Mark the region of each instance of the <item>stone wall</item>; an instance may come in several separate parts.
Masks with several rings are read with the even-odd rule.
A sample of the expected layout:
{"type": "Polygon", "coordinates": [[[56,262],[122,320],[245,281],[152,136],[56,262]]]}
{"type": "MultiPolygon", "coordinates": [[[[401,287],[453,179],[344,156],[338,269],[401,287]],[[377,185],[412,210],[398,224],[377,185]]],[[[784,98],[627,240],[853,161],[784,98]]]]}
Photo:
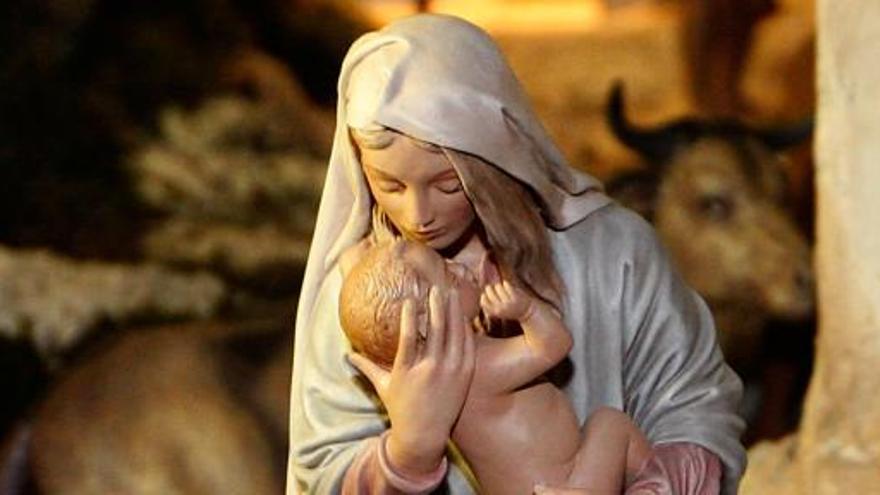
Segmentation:
{"type": "Polygon", "coordinates": [[[880,100],[880,67],[877,63],[880,44],[880,3],[855,0],[818,0],[818,73],[819,107],[816,145],[818,210],[816,260],[818,276],[820,327],[815,368],[799,433],[776,444],[761,444],[750,452],[750,467],[740,492],[747,494],[826,494],[875,493],[880,485],[880,397],[876,394],[880,381],[876,369],[880,361],[880,193],[880,120],[876,117],[880,100]]]}

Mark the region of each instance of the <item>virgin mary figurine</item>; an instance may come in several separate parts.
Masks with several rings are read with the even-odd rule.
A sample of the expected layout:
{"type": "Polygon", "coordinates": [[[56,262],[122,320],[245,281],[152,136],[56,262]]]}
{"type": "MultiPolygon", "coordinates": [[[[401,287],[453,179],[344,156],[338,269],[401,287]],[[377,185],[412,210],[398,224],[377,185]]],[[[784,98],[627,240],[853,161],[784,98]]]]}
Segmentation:
{"type": "Polygon", "coordinates": [[[648,223],[606,198],[598,181],[570,167],[535,116],[513,72],[490,37],[474,25],[451,16],[417,14],[360,37],[349,50],[340,72],[335,138],[297,312],[291,402],[288,493],[426,493],[442,488],[453,494],[478,493],[465,461],[446,443],[469,386],[466,368],[442,367],[443,372],[394,368],[380,378],[384,406],[346,357],[352,350],[339,324],[338,304],[345,254],[378,231],[428,245],[443,256],[481,274],[486,263],[558,309],[575,342],[568,356],[569,371],[558,384],[569,398],[581,422],[602,405],[626,412],[651,442],[653,455],[627,489],[648,493],[735,493],[746,459],[739,438],[745,423],[736,415],[741,393],[741,382],[723,362],[708,307],[675,273],[648,223]]]}

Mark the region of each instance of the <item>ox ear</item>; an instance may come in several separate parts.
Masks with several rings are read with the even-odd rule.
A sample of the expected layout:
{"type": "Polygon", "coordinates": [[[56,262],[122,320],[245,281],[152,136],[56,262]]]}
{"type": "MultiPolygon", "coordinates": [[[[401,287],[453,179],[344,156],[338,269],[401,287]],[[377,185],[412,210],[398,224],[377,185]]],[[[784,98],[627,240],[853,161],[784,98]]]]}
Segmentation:
{"type": "Polygon", "coordinates": [[[614,134],[623,144],[645,157],[651,166],[661,165],[670,159],[680,143],[682,137],[680,126],[672,125],[651,129],[640,128],[628,121],[625,114],[623,85],[622,81],[616,81],[611,89],[606,106],[606,117],[609,125],[614,134]]]}
{"type": "Polygon", "coordinates": [[[801,143],[811,136],[814,128],[814,119],[810,117],[799,122],[785,127],[761,130],[755,131],[755,136],[765,145],[769,148],[775,151],[780,151],[791,147],[801,143]]]}

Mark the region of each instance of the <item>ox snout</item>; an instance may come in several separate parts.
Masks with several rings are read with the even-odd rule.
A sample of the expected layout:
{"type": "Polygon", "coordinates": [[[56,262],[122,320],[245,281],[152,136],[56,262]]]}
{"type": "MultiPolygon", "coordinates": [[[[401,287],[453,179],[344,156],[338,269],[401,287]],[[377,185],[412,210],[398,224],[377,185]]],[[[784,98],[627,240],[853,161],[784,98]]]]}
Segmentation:
{"type": "Polygon", "coordinates": [[[812,268],[805,262],[796,266],[787,273],[777,273],[772,282],[764,286],[764,302],[770,316],[781,319],[792,320],[800,320],[808,318],[814,310],[815,304],[815,281],[812,268]]]}

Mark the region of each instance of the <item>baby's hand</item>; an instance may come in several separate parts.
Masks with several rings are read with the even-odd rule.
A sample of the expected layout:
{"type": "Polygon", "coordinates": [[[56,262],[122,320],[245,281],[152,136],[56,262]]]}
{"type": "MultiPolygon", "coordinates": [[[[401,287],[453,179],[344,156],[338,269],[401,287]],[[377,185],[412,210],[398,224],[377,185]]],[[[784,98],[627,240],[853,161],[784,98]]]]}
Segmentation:
{"type": "Polygon", "coordinates": [[[513,320],[522,320],[532,313],[535,303],[534,298],[521,289],[514,286],[505,280],[504,282],[488,285],[485,287],[480,300],[481,306],[487,315],[494,318],[513,320]]]}

